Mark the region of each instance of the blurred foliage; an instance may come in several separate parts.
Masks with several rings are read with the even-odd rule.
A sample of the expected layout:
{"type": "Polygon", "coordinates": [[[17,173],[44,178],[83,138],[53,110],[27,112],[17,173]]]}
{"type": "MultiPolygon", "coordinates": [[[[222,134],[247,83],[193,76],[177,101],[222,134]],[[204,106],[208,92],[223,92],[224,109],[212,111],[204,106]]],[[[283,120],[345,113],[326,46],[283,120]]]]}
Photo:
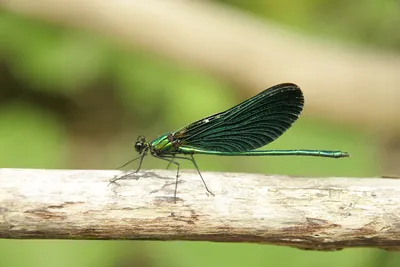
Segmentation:
{"type": "Polygon", "coordinates": [[[400,49],[400,31],[398,30],[400,23],[400,2],[395,0],[359,0],[351,1],[341,0],[337,1],[323,0],[293,1],[289,0],[275,1],[251,1],[229,0],[217,0],[220,2],[231,5],[261,17],[276,21],[280,23],[288,25],[300,31],[320,35],[326,38],[335,39],[341,39],[342,41],[358,43],[399,51],[400,49]]]}
{"type": "MultiPolygon", "coordinates": [[[[199,70],[134,49],[127,51],[108,40],[73,29],[58,27],[0,11],[0,161],[3,167],[61,168],[114,168],[133,156],[132,141],[141,133],[151,139],[164,132],[174,130],[201,117],[226,109],[242,100],[247,92],[238,95],[238,89],[199,70]]],[[[32,241],[0,240],[0,266],[151,266],[302,266],[398,266],[399,261],[388,253],[367,249],[358,249],[329,253],[304,251],[282,247],[242,244],[216,244],[192,242],[116,242],[82,241],[32,241]]],[[[332,160],[312,158],[212,158],[205,156],[197,157],[201,170],[209,170],[314,175],[370,176],[380,174],[378,139],[350,126],[335,125],[310,118],[301,118],[292,129],[268,147],[272,148],[316,148],[349,150],[353,157],[343,160],[332,160]]],[[[400,49],[399,16],[398,1],[304,1],[298,2],[244,1],[230,0],[225,2],[256,14],[309,32],[393,49],[400,49]]],[[[145,168],[164,168],[165,164],[150,158],[145,161],[145,168]]],[[[194,168],[184,163],[185,168],[194,168]]]]}

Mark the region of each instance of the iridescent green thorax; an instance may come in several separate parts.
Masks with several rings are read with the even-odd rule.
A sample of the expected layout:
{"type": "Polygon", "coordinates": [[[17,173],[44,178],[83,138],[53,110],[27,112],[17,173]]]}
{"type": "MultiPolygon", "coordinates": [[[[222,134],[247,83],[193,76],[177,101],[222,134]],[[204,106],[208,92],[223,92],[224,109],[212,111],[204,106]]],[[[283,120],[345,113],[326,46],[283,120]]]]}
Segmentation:
{"type": "Polygon", "coordinates": [[[153,150],[158,154],[167,154],[172,152],[176,152],[177,148],[176,143],[174,143],[173,133],[167,133],[163,135],[152,141],[150,144],[153,150]]]}

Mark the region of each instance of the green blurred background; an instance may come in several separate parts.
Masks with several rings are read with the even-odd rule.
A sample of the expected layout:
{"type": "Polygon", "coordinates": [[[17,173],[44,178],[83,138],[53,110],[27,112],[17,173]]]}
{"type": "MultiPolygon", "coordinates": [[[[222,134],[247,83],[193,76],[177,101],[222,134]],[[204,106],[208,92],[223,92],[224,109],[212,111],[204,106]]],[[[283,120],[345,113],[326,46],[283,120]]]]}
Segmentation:
{"type": "MultiPolygon", "coordinates": [[[[140,133],[151,139],[167,131],[171,131],[200,118],[230,107],[252,95],[250,91],[193,66],[189,66],[137,49],[123,47],[113,40],[81,30],[58,26],[0,10],[0,156],[1,168],[59,168],[114,169],[134,156],[133,142],[140,133]]],[[[267,245],[184,242],[106,241],[68,241],[0,240],[0,266],[243,266],[400,266],[400,258],[398,254],[371,249],[349,249],[337,252],[315,252],[267,245]]],[[[281,138],[268,147],[272,149],[308,148],[335,149],[349,151],[353,158],[340,160],[331,160],[315,158],[211,158],[200,155],[197,160],[201,170],[231,171],[323,176],[380,176],[385,170],[381,164],[381,139],[362,128],[309,115],[303,117],[281,138]]],[[[220,2],[267,21],[285,24],[300,33],[352,43],[400,52],[400,12],[395,1],[325,1],[317,0],[272,2],[225,0],[220,2]]],[[[144,168],[166,168],[164,163],[147,157],[144,168]]],[[[186,169],[193,167],[182,162],[186,169]]],[[[266,84],[261,90],[274,84],[266,84]]]]}

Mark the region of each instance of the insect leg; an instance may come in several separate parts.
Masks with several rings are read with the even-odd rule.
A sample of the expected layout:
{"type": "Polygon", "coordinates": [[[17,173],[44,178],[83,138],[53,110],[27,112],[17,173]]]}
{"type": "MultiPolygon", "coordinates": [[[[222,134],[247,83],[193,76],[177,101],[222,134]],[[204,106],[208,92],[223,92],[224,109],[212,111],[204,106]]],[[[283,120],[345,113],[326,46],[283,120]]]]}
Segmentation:
{"type": "MultiPolygon", "coordinates": [[[[132,162],[138,159],[140,159],[139,165],[137,169],[134,173],[138,173],[141,167],[143,160],[147,153],[145,152],[142,153],[142,154],[135,158],[129,161],[120,167],[118,169],[122,168],[132,162]]],[[[119,180],[124,180],[131,179],[131,178],[128,173],[124,175],[120,176],[117,176],[110,180],[110,184],[117,184],[119,183],[115,183],[119,180]]]]}
{"type": "Polygon", "coordinates": [[[162,156],[154,155],[155,157],[169,162],[168,166],[172,163],[176,165],[177,167],[177,171],[175,185],[174,198],[176,204],[176,199],[177,189],[179,173],[180,168],[180,164],[178,162],[174,161],[175,157],[175,155],[173,156],[162,156]]]}
{"type": "MultiPolygon", "coordinates": [[[[179,163],[173,160],[176,159],[182,159],[191,161],[194,165],[197,171],[200,176],[203,183],[207,192],[211,194],[213,196],[215,196],[208,188],[205,181],[202,176],[199,170],[197,163],[196,163],[194,158],[192,154],[191,157],[192,158],[182,157],[181,157],[173,155],[174,156],[158,156],[158,158],[169,161],[172,163],[176,164],[178,166],[178,170],[176,180],[176,187],[177,189],[177,184],[179,172],[179,163]],[[170,160],[167,159],[169,158],[170,160]]],[[[176,190],[175,193],[176,195],[176,190]]]]}
{"type": "Polygon", "coordinates": [[[142,156],[141,156],[139,165],[136,171],[135,172],[135,173],[139,172],[139,171],[141,168],[144,157],[148,154],[147,153],[146,151],[144,152],[143,152],[142,156]]]}
{"type": "Polygon", "coordinates": [[[141,166],[141,163],[143,160],[144,155],[145,157],[145,153],[142,154],[135,158],[131,160],[130,160],[121,166],[116,169],[120,169],[135,161],[140,158],[141,158],[141,161],[139,165],[141,166]]]}
{"type": "Polygon", "coordinates": [[[205,181],[202,176],[200,172],[197,164],[192,154],[190,155],[191,157],[191,159],[187,158],[186,159],[190,160],[194,165],[195,166],[197,171],[200,176],[203,183],[207,191],[208,192],[213,196],[215,196],[208,188],[205,181]]]}
{"type": "Polygon", "coordinates": [[[175,157],[175,156],[174,154],[171,160],[170,160],[166,168],[167,169],[169,169],[170,166],[175,157]]]}

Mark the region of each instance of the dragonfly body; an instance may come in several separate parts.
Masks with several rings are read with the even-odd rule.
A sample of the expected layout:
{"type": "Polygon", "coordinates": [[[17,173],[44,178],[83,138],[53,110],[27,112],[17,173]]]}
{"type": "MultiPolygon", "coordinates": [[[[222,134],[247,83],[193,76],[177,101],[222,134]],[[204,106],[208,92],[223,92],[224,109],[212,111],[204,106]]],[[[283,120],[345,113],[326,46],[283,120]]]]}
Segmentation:
{"type": "MultiPolygon", "coordinates": [[[[182,146],[179,140],[174,139],[173,133],[167,133],[152,141],[147,143],[143,139],[144,147],[148,147],[148,148],[153,156],[173,155],[180,154],[185,155],[202,154],[207,155],[230,156],[313,156],[320,157],[339,158],[348,156],[347,153],[341,151],[319,150],[306,150],[302,149],[292,150],[255,150],[235,152],[226,152],[207,150],[198,149],[187,146],[182,146]]],[[[136,152],[141,153],[140,150],[136,152]]]]}
{"type": "Polygon", "coordinates": [[[344,157],[344,153],[340,151],[310,150],[299,150],[301,149],[293,150],[255,150],[239,152],[233,152],[229,153],[217,151],[209,151],[190,148],[180,148],[179,151],[184,154],[203,154],[207,155],[230,156],[314,156],[318,157],[339,158],[344,157]]]}
{"type": "MultiPolygon", "coordinates": [[[[155,157],[176,165],[177,171],[175,189],[175,200],[180,166],[176,159],[189,160],[194,164],[208,192],[212,194],[205,182],[192,155],[199,154],[225,156],[311,156],[333,158],[349,157],[349,153],[340,151],[295,149],[291,150],[257,150],[261,147],[273,141],[283,134],[298,118],[303,108],[304,100],[303,95],[299,87],[290,83],[277,85],[265,90],[249,99],[223,112],[215,114],[190,124],[174,132],[167,132],[151,142],[146,141],[144,136],[139,136],[135,144],[135,149],[140,155],[128,163],[140,158],[140,162],[136,173],[140,170],[143,159],[148,153],[155,157]]],[[[123,177],[111,181],[123,179],[123,177]]]]}

